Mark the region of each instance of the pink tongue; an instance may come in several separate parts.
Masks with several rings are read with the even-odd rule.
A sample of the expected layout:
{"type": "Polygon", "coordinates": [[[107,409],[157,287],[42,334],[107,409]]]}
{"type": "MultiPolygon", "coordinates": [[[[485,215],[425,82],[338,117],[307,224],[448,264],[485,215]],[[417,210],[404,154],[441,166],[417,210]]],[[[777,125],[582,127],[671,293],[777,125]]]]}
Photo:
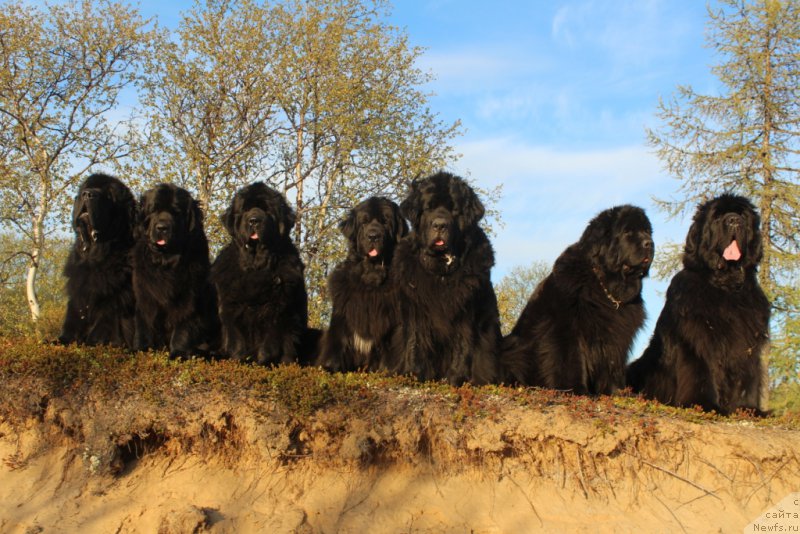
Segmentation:
{"type": "Polygon", "coordinates": [[[437,240],[436,242],[435,240],[435,245],[438,246],[443,246],[445,244],[443,240],[437,240]]]}
{"type": "Polygon", "coordinates": [[[728,261],[738,261],[741,256],[741,252],[739,248],[736,240],[733,240],[728,247],[724,250],[723,254],[723,258],[728,261]]]}
{"type": "Polygon", "coordinates": [[[255,231],[250,237],[250,239],[257,240],[259,239],[259,237],[257,233],[255,231]]]}
{"type": "Polygon", "coordinates": [[[378,255],[378,251],[375,249],[371,249],[368,253],[369,256],[371,257],[375,257],[378,255]]]}
{"type": "Polygon", "coordinates": [[[161,239],[157,241],[157,245],[161,246],[166,244],[166,241],[163,239],[161,239]]]}

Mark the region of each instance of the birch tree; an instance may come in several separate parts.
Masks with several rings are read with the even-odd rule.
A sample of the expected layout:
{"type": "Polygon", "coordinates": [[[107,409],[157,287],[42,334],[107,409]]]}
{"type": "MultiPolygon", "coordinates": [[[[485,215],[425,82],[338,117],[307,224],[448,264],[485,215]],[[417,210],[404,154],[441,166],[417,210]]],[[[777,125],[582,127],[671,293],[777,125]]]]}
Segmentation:
{"type": "Polygon", "coordinates": [[[450,143],[460,132],[459,123],[445,124],[428,107],[429,95],[421,88],[433,78],[415,65],[423,50],[410,45],[404,32],[383,22],[389,10],[388,3],[357,0],[289,0],[276,7],[276,36],[279,40],[280,60],[276,61],[272,76],[284,128],[275,139],[278,150],[274,178],[292,198],[297,208],[296,236],[306,264],[310,299],[318,304],[309,308],[319,312],[327,301],[325,280],[331,267],[343,257],[343,243],[339,238],[337,223],[343,212],[371,194],[400,199],[411,179],[445,167],[456,158],[450,143]]]}
{"type": "Polygon", "coordinates": [[[207,209],[212,249],[225,235],[218,229],[218,217],[238,186],[261,179],[284,193],[298,214],[294,235],[305,261],[312,323],[324,323],[326,275],[334,263],[343,257],[344,246],[336,226],[344,211],[370,195],[380,194],[398,199],[411,179],[446,166],[456,158],[449,143],[459,132],[459,124],[444,124],[428,107],[428,95],[422,89],[432,76],[415,66],[422,50],[409,44],[405,33],[385,23],[389,5],[381,0],[285,0],[277,2],[198,0],[182,19],[175,35],[162,34],[147,67],[144,101],[147,119],[138,173],[148,180],[178,182],[196,193],[207,209]]]}
{"type": "Polygon", "coordinates": [[[142,84],[142,101],[145,111],[143,134],[139,141],[140,150],[129,168],[145,182],[173,182],[185,187],[195,194],[209,217],[206,228],[217,245],[224,233],[217,217],[236,188],[261,177],[266,172],[265,161],[269,154],[268,144],[277,127],[272,119],[275,96],[267,78],[275,52],[270,10],[255,2],[227,0],[195,1],[190,10],[184,13],[175,32],[160,32],[149,53],[142,84]]]}
{"type": "Polygon", "coordinates": [[[36,292],[37,273],[44,258],[48,236],[56,229],[71,202],[71,191],[87,171],[97,165],[107,164],[127,154],[127,145],[119,139],[111,114],[118,105],[120,92],[133,81],[135,59],[140,55],[149,31],[137,11],[125,5],[110,2],[71,1],[42,8],[14,1],[0,5],[0,167],[0,217],[3,227],[21,236],[25,249],[9,252],[27,257],[26,296],[32,320],[38,321],[41,311],[36,292]]]}

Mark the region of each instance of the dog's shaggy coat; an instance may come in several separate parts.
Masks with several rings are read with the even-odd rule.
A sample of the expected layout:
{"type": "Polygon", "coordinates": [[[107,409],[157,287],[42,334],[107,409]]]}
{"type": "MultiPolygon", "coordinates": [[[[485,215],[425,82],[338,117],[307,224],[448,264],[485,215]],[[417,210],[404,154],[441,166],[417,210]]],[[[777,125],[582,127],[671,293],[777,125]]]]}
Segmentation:
{"type": "Polygon", "coordinates": [[[651,225],[643,210],[626,204],[603,211],[590,222],[578,242],[567,248],[556,261],[552,271],[535,290],[512,331],[503,341],[502,359],[507,381],[522,384],[570,391],[580,394],[611,394],[624,387],[626,361],[635,335],[644,323],[645,313],[641,296],[642,280],[648,274],[654,253],[651,225]]]}
{"type": "Polygon", "coordinates": [[[191,354],[204,355],[215,349],[219,331],[215,291],[208,278],[210,265],[208,245],[203,226],[203,216],[197,201],[186,190],[171,184],[160,184],[141,195],[136,233],[136,242],[132,252],[133,268],[133,285],[136,298],[136,324],[135,349],[140,350],[168,348],[171,357],[183,357],[191,354]]]}
{"type": "Polygon", "coordinates": [[[413,182],[408,196],[401,204],[401,210],[411,223],[412,232],[398,243],[392,268],[392,277],[399,290],[401,321],[393,336],[391,368],[397,373],[414,375],[421,380],[445,379],[452,384],[468,383],[483,384],[494,382],[497,377],[497,355],[500,337],[499,317],[496,298],[489,274],[494,263],[494,253],[488,237],[478,224],[484,213],[484,207],[473,190],[463,179],[444,171],[422,180],[413,182]]]}
{"type": "Polygon", "coordinates": [[[258,182],[240,189],[223,215],[223,222],[232,239],[220,252],[212,267],[212,280],[217,289],[222,330],[222,352],[232,358],[240,360],[251,359],[261,364],[273,364],[297,362],[307,325],[307,296],[304,279],[304,266],[297,249],[290,238],[290,233],[295,223],[295,214],[281,194],[263,183],[258,182]]]}
{"type": "Polygon", "coordinates": [[[332,313],[330,326],[323,338],[322,349],[318,363],[329,370],[342,371],[353,371],[359,369],[372,371],[391,368],[390,340],[399,319],[396,287],[391,281],[389,275],[397,240],[407,234],[409,228],[396,203],[381,197],[370,197],[352,209],[340,224],[340,228],[348,243],[348,255],[346,260],[337,265],[329,278],[328,285],[332,303],[332,313]]]}
{"type": "Polygon", "coordinates": [[[108,344],[132,349],[134,334],[134,298],[129,253],[133,243],[133,227],[135,222],[136,202],[128,187],[115,177],[102,174],[92,174],[82,183],[74,200],[72,219],[72,225],[76,238],[64,267],[68,300],[65,318],[58,342],[63,343],[108,344]]]}
{"type": "Polygon", "coordinates": [[[768,341],[770,306],[756,278],[757,268],[762,256],[760,219],[753,205],[744,197],[725,194],[702,204],[698,208],[687,236],[683,258],[683,269],[671,280],[664,305],[649,345],[640,358],[629,366],[626,379],[634,391],[674,406],[700,405],[704,410],[727,414],[741,408],[759,411],[759,398],[762,376],[761,354],[768,341]]]}

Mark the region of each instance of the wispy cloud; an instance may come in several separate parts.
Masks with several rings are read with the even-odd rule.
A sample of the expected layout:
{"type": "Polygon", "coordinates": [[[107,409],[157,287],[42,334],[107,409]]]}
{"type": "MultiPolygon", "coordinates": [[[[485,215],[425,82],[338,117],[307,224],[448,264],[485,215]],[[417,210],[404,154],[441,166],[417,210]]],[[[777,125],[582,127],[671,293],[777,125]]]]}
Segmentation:
{"type": "Polygon", "coordinates": [[[458,145],[457,149],[463,154],[461,165],[491,183],[519,184],[528,187],[533,186],[532,182],[541,181],[543,187],[561,189],[568,187],[570,182],[590,184],[596,181],[603,184],[604,196],[617,189],[623,189],[628,197],[645,190],[652,191],[653,180],[664,181],[659,160],[642,145],[621,146],[604,150],[596,149],[579,151],[542,145],[532,145],[521,140],[509,137],[494,137],[465,142],[458,145]]]}
{"type": "Polygon", "coordinates": [[[500,271],[535,260],[552,261],[567,246],[577,239],[588,221],[599,212],[614,205],[631,204],[642,206],[648,213],[659,241],[682,241],[684,230],[679,221],[669,221],[664,213],[658,212],[652,200],[653,196],[668,196],[676,184],[662,171],[660,161],[644,147],[637,145],[617,147],[606,150],[569,150],[540,145],[532,145],[515,138],[488,138],[460,144],[457,149],[464,155],[455,170],[468,175],[480,185],[487,188],[502,185],[503,193],[497,207],[505,226],[494,240],[500,271]]]}
{"type": "Polygon", "coordinates": [[[530,54],[525,54],[519,49],[498,45],[478,48],[471,46],[461,47],[449,51],[427,52],[418,60],[418,67],[436,74],[436,86],[447,91],[462,92],[466,90],[477,90],[484,91],[528,78],[538,72],[544,72],[547,62],[530,54]]]}
{"type": "Polygon", "coordinates": [[[552,18],[551,35],[556,43],[573,49],[592,50],[603,54],[616,64],[650,66],[654,61],[679,53],[682,43],[691,32],[696,34],[697,27],[688,24],[686,18],[674,16],[676,10],[686,8],[671,0],[643,0],[635,2],[601,2],[591,0],[583,2],[574,2],[561,6],[552,18]]]}

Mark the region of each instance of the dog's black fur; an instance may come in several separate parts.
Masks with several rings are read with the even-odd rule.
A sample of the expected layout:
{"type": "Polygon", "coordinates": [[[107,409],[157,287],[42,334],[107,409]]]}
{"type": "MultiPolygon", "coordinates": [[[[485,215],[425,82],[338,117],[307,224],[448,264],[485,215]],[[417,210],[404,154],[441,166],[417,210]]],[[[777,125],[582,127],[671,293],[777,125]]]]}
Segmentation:
{"type": "Polygon", "coordinates": [[[212,279],[217,289],[222,330],[222,352],[232,358],[240,360],[251,359],[263,365],[298,362],[301,357],[307,332],[307,296],[304,279],[304,266],[297,249],[290,238],[290,233],[295,223],[295,214],[282,195],[260,181],[240,189],[223,215],[224,224],[233,240],[222,249],[212,267],[212,279]]]}
{"type": "Polygon", "coordinates": [[[215,350],[219,331],[215,291],[209,280],[209,249],[203,226],[203,215],[197,202],[188,191],[172,184],[160,184],[141,195],[136,233],[136,242],[132,252],[134,293],[136,297],[136,324],[135,349],[140,350],[168,348],[171,357],[184,357],[192,354],[204,356],[215,350]]]}
{"type": "Polygon", "coordinates": [[[760,218],[752,204],[744,197],[725,194],[702,204],[698,208],[687,236],[683,258],[683,268],[671,281],[664,306],[649,345],[640,359],[629,365],[626,378],[634,391],[668,404],[679,406],[700,405],[704,410],[727,414],[741,408],[750,409],[760,413],[759,399],[762,377],[761,354],[768,341],[770,306],[756,278],[757,268],[762,256],[760,218]]]}
{"type": "Polygon", "coordinates": [[[481,385],[497,380],[497,353],[499,348],[500,330],[496,297],[491,283],[490,272],[494,262],[494,253],[488,237],[478,224],[484,213],[484,207],[473,190],[463,179],[445,172],[440,172],[425,179],[413,182],[408,196],[401,204],[401,210],[411,223],[412,232],[397,244],[391,277],[398,286],[401,314],[401,321],[393,336],[392,345],[391,370],[403,374],[412,374],[421,380],[445,379],[453,385],[468,382],[481,385]]]}
{"type": "Polygon", "coordinates": [[[134,299],[129,253],[133,243],[133,227],[135,222],[136,202],[128,187],[117,178],[103,174],[92,174],[80,186],[73,205],[72,225],[76,238],[64,267],[68,300],[66,315],[58,341],[63,344],[74,342],[92,345],[107,344],[132,349],[134,333],[134,299]]]}
{"type": "Polygon", "coordinates": [[[390,368],[390,339],[398,321],[397,295],[396,286],[388,279],[397,241],[408,233],[408,226],[396,203],[381,197],[371,197],[353,208],[339,226],[349,245],[347,259],[336,266],[329,278],[328,287],[332,302],[332,313],[330,326],[324,336],[321,354],[318,363],[329,370],[342,371],[367,370],[372,371],[390,368]]]}
{"type": "Polygon", "coordinates": [[[535,290],[512,331],[503,341],[502,359],[507,381],[521,384],[567,390],[580,394],[611,394],[625,386],[625,365],[635,334],[643,325],[645,313],[641,296],[642,280],[648,274],[654,253],[651,225],[643,210],[635,206],[623,205],[603,211],[590,222],[578,242],[567,248],[556,261],[552,271],[535,290]]]}

